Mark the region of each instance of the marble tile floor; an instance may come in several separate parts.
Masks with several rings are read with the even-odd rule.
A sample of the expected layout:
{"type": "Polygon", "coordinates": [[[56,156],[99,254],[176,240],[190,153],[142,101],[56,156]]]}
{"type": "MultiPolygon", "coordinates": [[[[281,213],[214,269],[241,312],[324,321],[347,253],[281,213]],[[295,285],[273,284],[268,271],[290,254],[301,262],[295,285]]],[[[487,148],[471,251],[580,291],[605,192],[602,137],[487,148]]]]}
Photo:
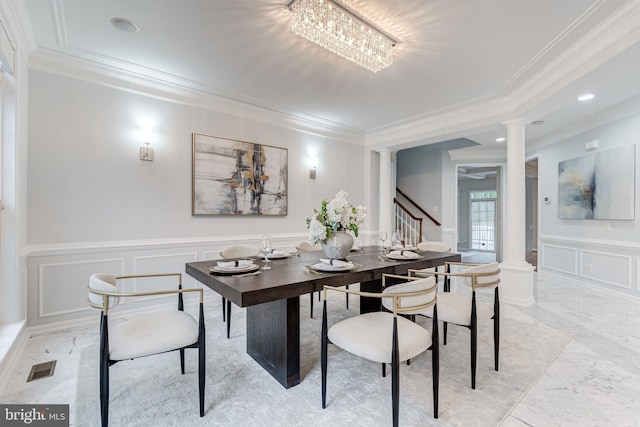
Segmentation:
{"type": "MultiPolygon", "coordinates": [[[[478,365],[478,387],[474,391],[469,388],[468,332],[462,328],[450,326],[448,346],[441,346],[440,418],[434,421],[431,404],[430,351],[401,367],[401,425],[475,426],[640,426],[640,311],[640,303],[568,283],[556,278],[538,275],[535,282],[536,303],[528,308],[503,304],[500,372],[493,371],[491,344],[491,326],[482,327],[478,365]]],[[[117,364],[112,367],[112,425],[265,425],[390,425],[390,395],[388,378],[382,380],[377,364],[355,362],[345,353],[332,347],[330,351],[328,408],[320,409],[319,342],[320,309],[317,304],[314,319],[309,319],[308,297],[301,298],[302,384],[286,391],[244,353],[244,311],[234,307],[231,339],[225,339],[218,297],[208,298],[207,314],[208,364],[207,413],[203,419],[196,416],[195,373],[191,370],[161,394],[149,376],[176,366],[170,355],[117,364]],[[193,390],[190,395],[173,390],[182,388],[193,390]],[[170,405],[180,395],[175,408],[170,405]],[[173,416],[185,407],[183,415],[173,416]]],[[[0,396],[1,403],[70,403],[72,426],[97,426],[98,410],[96,372],[98,319],[90,324],[31,334],[19,363],[0,396]],[[29,383],[25,381],[32,365],[54,359],[58,360],[54,376],[29,383]]],[[[330,313],[338,317],[345,313],[343,297],[339,296],[330,306],[330,313]]],[[[356,302],[346,315],[358,312],[356,302]]],[[[193,366],[196,358],[188,359],[187,366],[193,366]]],[[[430,320],[420,320],[431,330],[430,320]]]]}

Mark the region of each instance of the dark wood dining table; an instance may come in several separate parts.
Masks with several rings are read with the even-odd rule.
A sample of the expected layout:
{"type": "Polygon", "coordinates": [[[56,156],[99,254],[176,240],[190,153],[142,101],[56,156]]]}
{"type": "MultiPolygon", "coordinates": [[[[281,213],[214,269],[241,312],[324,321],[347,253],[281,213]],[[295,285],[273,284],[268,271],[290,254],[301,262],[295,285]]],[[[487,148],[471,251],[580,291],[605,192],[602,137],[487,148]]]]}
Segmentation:
{"type": "MultiPolygon", "coordinates": [[[[210,270],[219,260],[186,263],[186,273],[240,307],[246,307],[246,337],[247,353],[287,389],[300,383],[300,296],[323,289],[324,285],[341,286],[360,282],[360,290],[371,292],[382,292],[381,278],[383,274],[406,275],[409,269],[418,269],[442,265],[448,261],[460,261],[461,257],[459,253],[420,252],[417,259],[394,261],[383,257],[383,248],[378,246],[368,246],[350,253],[346,259],[356,264],[356,268],[343,272],[323,272],[317,275],[308,268],[325,256],[321,251],[304,252],[281,259],[271,260],[271,270],[260,270],[260,274],[242,277],[214,274],[210,270]]],[[[379,300],[374,298],[360,298],[360,313],[380,310],[379,300]]],[[[261,259],[255,261],[261,264],[261,259]]]]}

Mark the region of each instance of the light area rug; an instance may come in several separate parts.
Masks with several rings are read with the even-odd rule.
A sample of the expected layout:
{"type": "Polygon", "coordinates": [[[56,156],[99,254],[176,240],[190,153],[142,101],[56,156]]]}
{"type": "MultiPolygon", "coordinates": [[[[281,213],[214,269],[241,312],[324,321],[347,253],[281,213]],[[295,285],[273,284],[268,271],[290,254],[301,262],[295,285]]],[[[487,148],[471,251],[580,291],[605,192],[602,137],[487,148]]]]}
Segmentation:
{"type": "MultiPolygon", "coordinates": [[[[231,338],[226,340],[219,304],[205,307],[207,335],[207,374],[204,418],[198,416],[197,350],[186,351],[186,374],[180,375],[178,352],[116,363],[110,369],[110,426],[328,426],[391,425],[391,400],[390,377],[382,378],[380,365],[357,357],[331,345],[329,351],[327,409],[321,407],[320,350],[321,304],[315,301],[313,319],[309,318],[309,296],[301,296],[301,384],[286,390],[245,352],[245,311],[233,306],[231,338]]],[[[469,336],[467,328],[449,326],[448,344],[440,347],[440,398],[439,419],[433,419],[431,368],[431,352],[427,351],[401,367],[400,391],[400,425],[407,426],[498,426],[563,348],[569,338],[568,334],[551,329],[515,308],[503,305],[500,372],[493,370],[492,323],[482,324],[480,332],[476,391],[470,388],[469,336]]],[[[96,345],[84,349],[80,359],[75,422],[76,426],[99,426],[100,419],[97,334],[96,327],[96,345]]],[[[343,294],[335,294],[328,300],[329,324],[359,312],[357,298],[351,297],[350,309],[346,311],[343,294]]],[[[429,330],[433,327],[430,319],[422,318],[417,321],[429,330]]]]}

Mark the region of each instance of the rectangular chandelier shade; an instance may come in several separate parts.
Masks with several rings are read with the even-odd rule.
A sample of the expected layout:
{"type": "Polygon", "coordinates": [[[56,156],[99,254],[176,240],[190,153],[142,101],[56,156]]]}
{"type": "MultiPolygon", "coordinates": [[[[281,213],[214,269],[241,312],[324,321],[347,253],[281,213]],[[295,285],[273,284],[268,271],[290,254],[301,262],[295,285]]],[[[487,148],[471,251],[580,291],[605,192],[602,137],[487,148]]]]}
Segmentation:
{"type": "Polygon", "coordinates": [[[393,61],[393,51],[394,41],[341,6],[329,0],[294,0],[289,6],[292,13],[291,25],[293,32],[317,44],[334,53],[371,71],[376,72],[390,65],[393,61]]]}

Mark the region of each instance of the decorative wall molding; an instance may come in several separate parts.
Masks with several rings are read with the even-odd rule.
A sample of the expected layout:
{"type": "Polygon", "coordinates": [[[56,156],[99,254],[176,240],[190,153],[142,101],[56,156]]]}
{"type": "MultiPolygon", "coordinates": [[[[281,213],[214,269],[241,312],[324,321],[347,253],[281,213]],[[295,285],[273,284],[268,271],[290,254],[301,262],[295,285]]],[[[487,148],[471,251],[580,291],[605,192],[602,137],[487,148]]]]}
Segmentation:
{"type": "Polygon", "coordinates": [[[589,246],[603,248],[607,248],[619,250],[627,250],[640,251],[640,243],[636,242],[630,242],[599,239],[594,239],[578,237],[573,237],[552,235],[540,234],[539,237],[540,242],[548,241],[549,242],[554,242],[572,245],[589,246]]]}
{"type": "Polygon", "coordinates": [[[588,250],[581,250],[580,255],[581,261],[580,276],[593,281],[620,287],[627,289],[631,289],[632,279],[632,257],[625,255],[619,255],[605,252],[588,250]],[[606,266],[606,268],[600,270],[596,270],[595,274],[587,268],[587,264],[591,265],[606,266]],[[624,282],[618,282],[608,279],[617,277],[616,273],[625,278],[624,282]],[[595,262],[588,263],[585,259],[585,255],[594,255],[595,262]],[[618,266],[614,265],[616,259],[622,262],[618,266]]]}
{"type": "MultiPolygon", "coordinates": [[[[81,286],[69,286],[69,282],[74,279],[68,275],[66,280],[62,283],[62,287],[54,288],[58,283],[53,279],[49,280],[51,276],[48,277],[48,270],[67,268],[72,271],[74,267],[92,265],[102,265],[102,268],[96,268],[92,269],[93,272],[100,271],[112,271],[110,267],[105,268],[107,264],[120,264],[120,272],[117,274],[124,274],[125,270],[125,259],[121,257],[116,258],[104,259],[96,259],[80,261],[52,262],[38,265],[38,317],[43,318],[92,310],[86,303],[86,288],[90,274],[87,274],[81,282],[81,286]],[[53,295],[69,304],[70,298],[65,298],[65,293],[73,292],[79,290],[83,291],[81,299],[82,305],[54,311],[47,310],[45,303],[54,301],[53,295]],[[50,294],[46,293],[50,290],[50,294]]],[[[76,270],[85,270],[83,267],[76,270]]]]}
{"type": "Polygon", "coordinates": [[[545,269],[559,272],[576,276],[578,273],[577,269],[578,263],[578,252],[576,248],[565,246],[542,244],[542,268],[545,269]],[[547,261],[552,259],[557,260],[562,252],[573,257],[573,262],[568,267],[568,269],[564,269],[557,266],[553,266],[547,263],[547,261]]]}

